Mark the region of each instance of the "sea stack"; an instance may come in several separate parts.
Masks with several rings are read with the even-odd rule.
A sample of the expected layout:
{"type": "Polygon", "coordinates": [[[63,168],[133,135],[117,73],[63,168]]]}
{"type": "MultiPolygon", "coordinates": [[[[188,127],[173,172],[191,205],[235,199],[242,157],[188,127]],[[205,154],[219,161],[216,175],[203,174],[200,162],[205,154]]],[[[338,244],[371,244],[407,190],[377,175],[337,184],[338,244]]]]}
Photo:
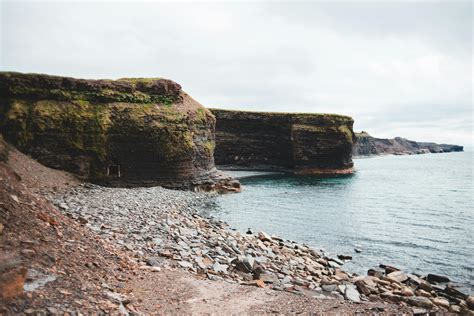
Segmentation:
{"type": "Polygon", "coordinates": [[[347,174],[353,172],[352,149],[355,139],[353,128],[353,119],[347,116],[332,114],[298,113],[283,113],[236,111],[216,109],[210,109],[216,117],[216,142],[215,159],[217,165],[228,165],[246,169],[272,169],[289,171],[298,174],[316,174],[320,175],[347,174]]]}

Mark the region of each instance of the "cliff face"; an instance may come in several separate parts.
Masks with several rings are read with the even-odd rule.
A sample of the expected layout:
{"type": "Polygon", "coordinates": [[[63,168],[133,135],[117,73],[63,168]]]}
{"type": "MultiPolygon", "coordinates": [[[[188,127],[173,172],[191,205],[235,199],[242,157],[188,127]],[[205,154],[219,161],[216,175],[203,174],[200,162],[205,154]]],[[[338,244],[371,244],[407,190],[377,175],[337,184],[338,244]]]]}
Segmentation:
{"type": "Polygon", "coordinates": [[[47,166],[72,172],[83,178],[115,185],[161,185],[179,187],[213,186],[217,176],[213,156],[215,119],[212,114],[183,91],[178,83],[165,79],[86,80],[34,74],[0,73],[0,131],[6,140],[47,166]]]}
{"type": "Polygon", "coordinates": [[[432,143],[411,141],[400,137],[397,137],[393,139],[386,139],[376,138],[371,136],[365,132],[357,133],[356,134],[357,141],[353,149],[353,156],[364,156],[388,154],[394,154],[398,155],[411,154],[437,153],[450,152],[456,152],[463,151],[463,146],[444,144],[438,144],[432,143]]]}
{"type": "Polygon", "coordinates": [[[351,158],[352,146],[355,138],[352,130],[353,122],[352,118],[338,115],[252,112],[211,109],[216,118],[216,139],[215,160],[217,165],[232,165],[244,168],[263,169],[283,169],[306,174],[322,174],[351,173],[353,164],[351,158]]]}

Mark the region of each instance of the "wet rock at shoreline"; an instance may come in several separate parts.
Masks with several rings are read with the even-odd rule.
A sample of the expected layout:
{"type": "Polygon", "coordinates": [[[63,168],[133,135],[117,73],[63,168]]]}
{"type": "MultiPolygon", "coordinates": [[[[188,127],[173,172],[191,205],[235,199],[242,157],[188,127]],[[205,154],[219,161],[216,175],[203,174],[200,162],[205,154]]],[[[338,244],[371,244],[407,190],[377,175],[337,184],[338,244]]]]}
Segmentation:
{"type": "Polygon", "coordinates": [[[428,274],[426,278],[427,281],[431,283],[445,283],[450,282],[450,279],[444,276],[442,276],[434,274],[428,274]]]}
{"type": "Polygon", "coordinates": [[[378,266],[383,269],[385,269],[385,273],[388,274],[393,273],[391,272],[399,271],[399,269],[395,267],[389,265],[381,264],[378,266]]]}
{"type": "Polygon", "coordinates": [[[409,278],[408,277],[403,271],[396,271],[389,273],[387,276],[389,279],[400,283],[405,281],[409,278]]]}
{"type": "Polygon", "coordinates": [[[466,302],[468,306],[468,307],[474,310],[474,296],[470,295],[472,296],[468,296],[467,300],[466,298],[466,302]]]}

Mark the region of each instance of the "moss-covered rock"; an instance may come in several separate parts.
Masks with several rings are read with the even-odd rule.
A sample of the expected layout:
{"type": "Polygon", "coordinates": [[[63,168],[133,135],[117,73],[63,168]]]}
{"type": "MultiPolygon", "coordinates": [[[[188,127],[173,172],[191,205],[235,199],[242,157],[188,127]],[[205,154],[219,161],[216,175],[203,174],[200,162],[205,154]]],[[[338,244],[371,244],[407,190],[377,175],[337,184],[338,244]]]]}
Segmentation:
{"type": "Polygon", "coordinates": [[[251,112],[210,109],[216,117],[216,142],[215,159],[217,165],[231,165],[256,169],[284,169],[303,174],[335,174],[352,172],[353,163],[351,153],[355,137],[352,129],[353,125],[353,119],[347,116],[330,114],[291,113],[251,112]]]}
{"type": "Polygon", "coordinates": [[[210,112],[184,92],[179,84],[167,79],[129,78],[115,80],[86,80],[34,74],[0,73],[0,131],[6,139],[47,166],[72,172],[83,178],[111,184],[128,185],[163,185],[175,187],[196,187],[203,183],[211,186],[217,175],[213,157],[215,118],[210,112]]]}

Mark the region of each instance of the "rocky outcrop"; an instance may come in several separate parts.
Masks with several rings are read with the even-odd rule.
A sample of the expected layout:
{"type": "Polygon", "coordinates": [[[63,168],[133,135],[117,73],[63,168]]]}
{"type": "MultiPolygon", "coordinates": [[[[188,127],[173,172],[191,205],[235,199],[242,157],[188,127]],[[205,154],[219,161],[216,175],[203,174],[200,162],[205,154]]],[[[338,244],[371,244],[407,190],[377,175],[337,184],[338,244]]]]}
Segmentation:
{"type": "Polygon", "coordinates": [[[385,139],[372,137],[366,132],[356,133],[357,141],[353,149],[353,156],[365,156],[389,154],[400,155],[422,154],[427,153],[462,152],[464,146],[454,145],[411,141],[404,138],[398,137],[391,139],[385,139]]]}
{"type": "Polygon", "coordinates": [[[170,187],[216,189],[238,189],[238,183],[223,178],[215,169],[213,155],[215,118],[211,113],[182,90],[180,85],[170,80],[157,78],[138,78],[114,80],[86,80],[36,74],[0,73],[0,130],[6,140],[47,166],[72,172],[82,178],[112,185],[162,185],[170,187]]]}
{"type": "Polygon", "coordinates": [[[8,157],[9,150],[8,146],[4,140],[2,135],[0,133],[0,162],[4,162],[7,161],[8,157]]]}
{"type": "Polygon", "coordinates": [[[281,169],[303,174],[329,174],[348,173],[352,172],[353,163],[351,157],[352,148],[355,137],[352,129],[353,119],[347,116],[327,114],[273,113],[263,112],[253,112],[210,109],[216,118],[216,139],[215,160],[217,165],[229,165],[239,168],[262,169],[281,169]]]}

